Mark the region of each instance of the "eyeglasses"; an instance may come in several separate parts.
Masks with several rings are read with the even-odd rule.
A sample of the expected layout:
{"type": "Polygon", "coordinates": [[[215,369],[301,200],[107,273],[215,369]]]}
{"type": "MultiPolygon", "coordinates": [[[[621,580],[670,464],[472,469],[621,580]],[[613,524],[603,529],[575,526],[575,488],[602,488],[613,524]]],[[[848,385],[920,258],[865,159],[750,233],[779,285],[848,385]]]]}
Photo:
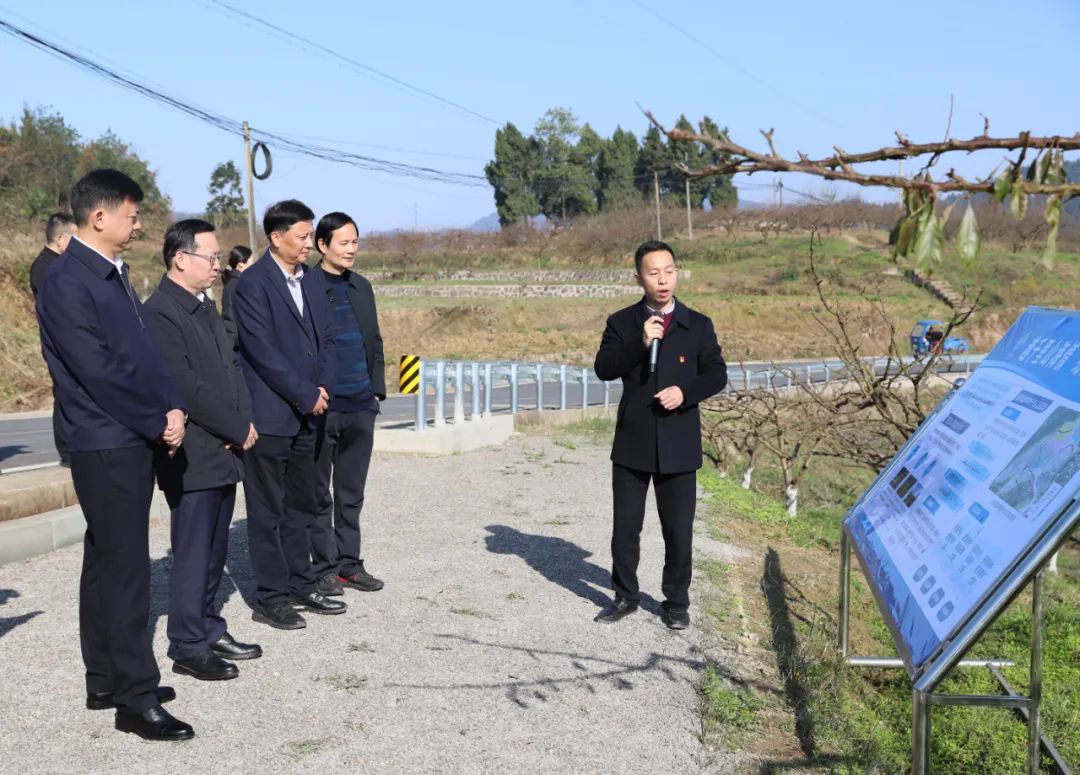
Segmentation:
{"type": "Polygon", "coordinates": [[[186,254],[198,257],[207,261],[212,266],[221,264],[221,254],[205,255],[189,251],[181,251],[186,254]]]}

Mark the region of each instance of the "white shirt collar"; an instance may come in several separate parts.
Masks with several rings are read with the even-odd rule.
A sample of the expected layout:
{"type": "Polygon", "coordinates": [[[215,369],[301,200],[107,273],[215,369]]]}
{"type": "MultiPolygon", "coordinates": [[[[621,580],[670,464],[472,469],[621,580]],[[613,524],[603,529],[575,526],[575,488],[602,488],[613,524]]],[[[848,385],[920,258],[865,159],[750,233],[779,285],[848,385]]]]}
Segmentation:
{"type": "Polygon", "coordinates": [[[654,314],[661,315],[666,315],[672,313],[674,309],[675,303],[673,298],[663,309],[658,310],[654,309],[646,303],[647,309],[654,314]]]}
{"type": "Polygon", "coordinates": [[[297,264],[295,274],[290,273],[278,260],[270,250],[269,252],[270,256],[285,276],[287,282],[299,282],[304,275],[305,268],[303,264],[297,264]]]}
{"type": "Polygon", "coordinates": [[[106,260],[117,268],[117,271],[122,273],[124,262],[122,258],[118,257],[111,257],[107,256],[95,248],[79,238],[77,235],[73,235],[72,238],[106,260]]]}

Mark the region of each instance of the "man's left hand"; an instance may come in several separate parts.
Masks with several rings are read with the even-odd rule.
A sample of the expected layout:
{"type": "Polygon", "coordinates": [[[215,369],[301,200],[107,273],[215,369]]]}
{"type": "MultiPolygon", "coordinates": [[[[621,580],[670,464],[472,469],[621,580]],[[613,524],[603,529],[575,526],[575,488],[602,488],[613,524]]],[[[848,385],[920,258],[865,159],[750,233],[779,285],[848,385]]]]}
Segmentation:
{"type": "Polygon", "coordinates": [[[665,410],[671,411],[682,405],[684,398],[682,390],[677,386],[671,386],[662,390],[656,394],[654,396],[665,410]]]}

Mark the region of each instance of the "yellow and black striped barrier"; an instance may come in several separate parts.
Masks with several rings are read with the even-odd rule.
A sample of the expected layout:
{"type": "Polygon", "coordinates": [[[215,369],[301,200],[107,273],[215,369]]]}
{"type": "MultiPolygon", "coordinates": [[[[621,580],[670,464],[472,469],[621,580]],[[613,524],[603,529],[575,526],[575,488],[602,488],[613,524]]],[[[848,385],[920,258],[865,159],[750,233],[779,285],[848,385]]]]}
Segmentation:
{"type": "Polygon", "coordinates": [[[403,355],[400,359],[400,374],[399,378],[400,392],[403,394],[415,394],[418,392],[420,377],[420,357],[415,355],[403,355]]]}

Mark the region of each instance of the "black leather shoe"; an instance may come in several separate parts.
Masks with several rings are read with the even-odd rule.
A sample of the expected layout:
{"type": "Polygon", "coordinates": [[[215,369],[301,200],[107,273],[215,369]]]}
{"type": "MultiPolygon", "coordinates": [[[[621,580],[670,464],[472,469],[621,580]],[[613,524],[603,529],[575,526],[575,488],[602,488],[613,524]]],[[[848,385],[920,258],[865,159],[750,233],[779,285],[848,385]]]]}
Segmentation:
{"type": "Polygon", "coordinates": [[[290,630],[306,628],[306,622],[288,603],[280,603],[272,606],[255,606],[253,611],[252,618],[255,622],[266,624],[277,629],[290,630]]]}
{"type": "Polygon", "coordinates": [[[381,590],[384,586],[384,582],[368,573],[365,570],[361,569],[349,575],[341,575],[339,578],[341,585],[361,591],[369,592],[381,590]]]}
{"type": "MultiPolygon", "coordinates": [[[[112,693],[108,692],[87,692],[86,707],[90,710],[100,710],[111,709],[115,707],[113,700],[112,693]]],[[[176,694],[173,688],[165,686],[158,686],[154,691],[157,700],[160,705],[171,701],[176,698],[176,694]]]]}
{"type": "Polygon", "coordinates": [[[617,598],[614,603],[595,617],[593,621],[604,623],[615,623],[632,613],[638,609],[638,604],[617,598]]]}
{"type": "Polygon", "coordinates": [[[229,680],[237,677],[239,673],[238,668],[233,664],[223,659],[210,649],[194,657],[174,660],[172,669],[174,673],[188,675],[199,680],[210,681],[229,680]]]}
{"type": "Polygon", "coordinates": [[[675,610],[673,611],[665,610],[661,619],[667,627],[674,630],[683,630],[688,628],[690,623],[690,617],[688,611],[682,610],[675,610]]]}
{"type": "Polygon", "coordinates": [[[331,572],[324,575],[317,580],[316,591],[325,596],[337,597],[343,595],[342,582],[336,572],[331,572]]]}
{"type": "Polygon", "coordinates": [[[194,737],[194,732],[191,726],[175,718],[159,705],[141,713],[129,713],[118,709],[115,719],[115,728],[120,731],[133,733],[147,740],[162,741],[177,741],[188,740],[194,737]]]}
{"type": "Polygon", "coordinates": [[[236,641],[227,631],[218,641],[211,645],[212,652],[220,657],[231,660],[240,660],[255,659],[262,656],[262,648],[256,644],[247,644],[236,641]]]}
{"type": "Polygon", "coordinates": [[[294,595],[291,599],[292,604],[303,608],[313,613],[330,615],[343,613],[347,610],[347,605],[341,601],[332,600],[317,592],[313,591],[305,595],[294,595]]]}

